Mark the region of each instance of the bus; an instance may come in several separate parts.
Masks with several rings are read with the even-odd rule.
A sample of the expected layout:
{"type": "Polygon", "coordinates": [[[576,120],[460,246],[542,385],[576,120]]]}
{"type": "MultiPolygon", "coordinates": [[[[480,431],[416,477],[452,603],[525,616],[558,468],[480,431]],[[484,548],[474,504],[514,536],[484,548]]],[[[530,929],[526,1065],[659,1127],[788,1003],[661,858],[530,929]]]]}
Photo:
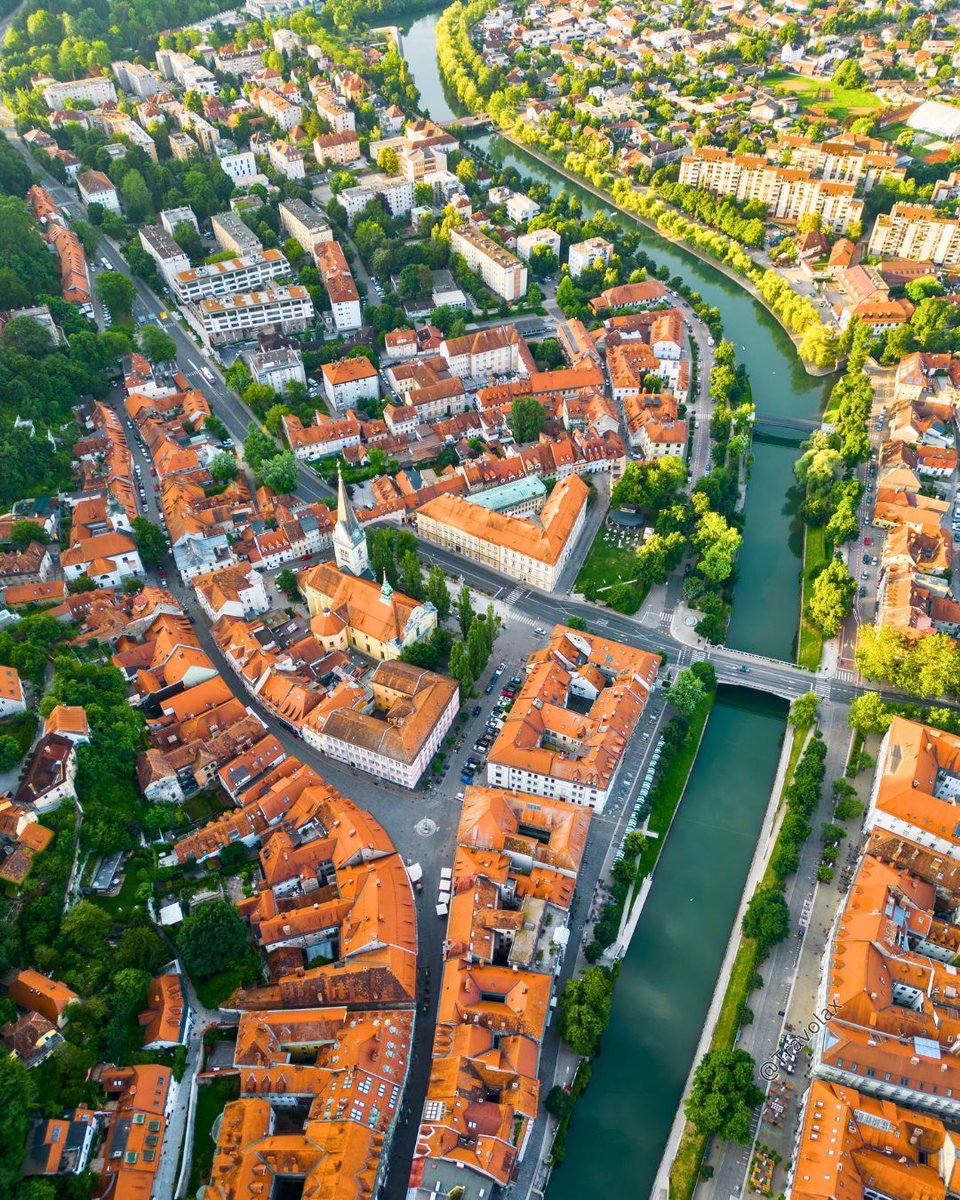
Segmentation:
{"type": "Polygon", "coordinates": [[[200,367],[199,372],[208,385],[213,386],[215,385],[215,377],[208,367],[200,367]]]}

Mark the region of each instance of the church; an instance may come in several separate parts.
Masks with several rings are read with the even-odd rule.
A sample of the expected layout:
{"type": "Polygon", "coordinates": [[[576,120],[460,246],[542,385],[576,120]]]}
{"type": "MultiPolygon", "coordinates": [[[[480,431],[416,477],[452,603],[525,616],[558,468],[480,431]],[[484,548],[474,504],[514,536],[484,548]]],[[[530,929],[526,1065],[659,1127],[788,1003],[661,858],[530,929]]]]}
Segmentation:
{"type": "Polygon", "coordinates": [[[354,649],[371,658],[384,661],[397,659],[405,647],[428,640],[437,626],[437,613],[433,603],[417,601],[394,590],[386,579],[378,581],[371,577],[366,536],[356,516],[341,475],[339,482],[337,522],[333,533],[334,563],[321,563],[300,573],[297,583],[308,604],[313,635],[328,651],[354,649]]]}

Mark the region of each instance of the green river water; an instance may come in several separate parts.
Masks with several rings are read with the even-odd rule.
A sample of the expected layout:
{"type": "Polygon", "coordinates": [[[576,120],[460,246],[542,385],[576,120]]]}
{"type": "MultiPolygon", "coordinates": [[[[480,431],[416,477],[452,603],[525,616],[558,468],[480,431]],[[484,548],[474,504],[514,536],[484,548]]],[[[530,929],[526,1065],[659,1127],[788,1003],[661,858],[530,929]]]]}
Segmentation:
{"type": "MultiPolygon", "coordinates": [[[[649,1194],[696,1048],[742,891],[775,774],[787,708],[775,698],[743,689],[721,688],[686,792],[660,860],[651,892],[620,974],[609,1024],[588,1090],[578,1106],[568,1136],[566,1161],[550,1181],[548,1200],[580,1200],[585,1196],[632,1196],[642,1200],[649,1194]]],[[[729,643],[737,648],[790,660],[793,656],[799,608],[800,533],[792,492],[796,445],[758,436],[746,502],[746,523],[729,643]]],[[[643,230],[643,247],[721,310],[725,331],[748,370],[759,415],[812,419],[818,415],[829,382],[807,376],[787,335],[765,309],[720,272],[652,231],[643,230]]],[[[434,35],[438,11],[416,19],[403,34],[403,50],[421,95],[421,106],[435,119],[446,122],[457,116],[438,74],[434,35]]],[[[514,165],[524,174],[579,195],[587,213],[602,207],[624,222],[634,222],[495,134],[476,139],[493,159],[514,165]]]]}

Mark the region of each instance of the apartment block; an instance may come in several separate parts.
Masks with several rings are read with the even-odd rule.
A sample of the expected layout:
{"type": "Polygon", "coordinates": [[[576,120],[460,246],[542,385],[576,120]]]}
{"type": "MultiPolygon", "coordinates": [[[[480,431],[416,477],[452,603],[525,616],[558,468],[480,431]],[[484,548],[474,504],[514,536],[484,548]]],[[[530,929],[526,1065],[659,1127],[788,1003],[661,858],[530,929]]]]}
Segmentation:
{"type": "Polygon", "coordinates": [[[311,253],[319,243],[330,241],[333,236],[329,222],[325,215],[299,199],[287,199],[280,202],[278,209],[282,231],[288,236],[295,238],[304,250],[311,253]]]}
{"type": "Polygon", "coordinates": [[[115,61],[111,65],[119,85],[124,92],[141,100],[145,100],[158,92],[164,90],[164,86],[157,74],[141,64],[125,61],[115,61]]]}
{"type": "Polygon", "coordinates": [[[362,323],[360,296],[339,241],[321,241],[314,249],[318,269],[329,297],[335,325],[338,333],[355,330],[361,327],[362,323]]]}
{"type": "Polygon", "coordinates": [[[288,99],[279,93],[269,88],[254,89],[251,95],[251,99],[264,115],[275,122],[283,132],[288,132],[296,126],[302,119],[303,111],[302,106],[288,99]]]}
{"type": "Polygon", "coordinates": [[[356,126],[354,114],[351,109],[342,103],[323,85],[320,89],[311,86],[318,115],[329,123],[333,132],[339,134],[355,131],[356,126]]]}
{"type": "Polygon", "coordinates": [[[224,297],[204,299],[183,309],[184,315],[208,345],[213,346],[244,340],[261,330],[269,328],[286,333],[303,331],[313,325],[314,309],[308,291],[299,285],[260,291],[239,293],[224,297]]]}
{"type": "Polygon", "coordinates": [[[868,246],[868,254],[886,258],[900,258],[919,261],[929,261],[940,267],[952,268],[960,264],[960,218],[942,214],[932,206],[897,202],[889,214],[877,215],[868,246]]]}
{"type": "Polygon", "coordinates": [[[506,576],[550,592],[556,588],[585,522],[588,488],[577,475],[570,475],[556,485],[537,519],[524,519],[485,509],[450,494],[438,496],[428,501],[416,512],[417,532],[426,539],[484,565],[506,576]]]}
{"type": "Polygon", "coordinates": [[[451,229],[451,250],[463,256],[469,268],[477,273],[490,289],[509,303],[519,301],[527,290],[527,267],[518,258],[480,231],[469,226],[451,229]]]}
{"type": "Polygon", "coordinates": [[[174,240],[172,236],[164,228],[157,226],[141,226],[139,233],[140,245],[156,262],[159,273],[168,288],[175,289],[175,280],[181,272],[189,271],[190,265],[189,257],[174,240]]]}
{"type": "Polygon", "coordinates": [[[279,348],[275,350],[249,354],[245,357],[254,381],[271,387],[281,393],[289,382],[306,383],[306,375],[302,357],[299,351],[289,348],[279,348]]]}
{"type": "Polygon", "coordinates": [[[571,277],[576,278],[586,270],[593,268],[598,260],[606,266],[614,249],[612,243],[601,237],[595,237],[570,246],[568,254],[568,265],[571,277]]]}
{"type": "Polygon", "coordinates": [[[240,256],[263,251],[262,242],[244,222],[231,211],[211,216],[212,229],[218,245],[222,250],[231,250],[240,256]]]}
{"type": "Polygon", "coordinates": [[[815,1079],[803,1096],[801,1118],[788,1176],[787,1197],[791,1200],[865,1200],[881,1195],[892,1200],[912,1200],[921,1194],[933,1200],[942,1200],[956,1189],[953,1182],[960,1145],[960,1134],[944,1125],[940,1118],[873,1097],[865,1092],[815,1079]]]}
{"type": "Polygon", "coordinates": [[[552,632],[548,646],[528,659],[526,680],[489,755],[487,772],[490,785],[566,801],[602,811],[611,795],[626,747],[646,706],[659,669],[658,656],[618,642],[557,625],[552,632]]]}
{"type": "Polygon", "coordinates": [[[788,135],[766,149],[766,156],[771,162],[809,171],[824,180],[849,183],[867,192],[881,179],[887,177],[902,180],[906,175],[906,168],[897,166],[897,154],[889,152],[888,143],[852,133],[845,133],[826,142],[818,143],[806,136],[788,135]]]}
{"type": "Polygon", "coordinates": [[[313,151],[316,162],[322,166],[329,164],[344,165],[362,160],[358,135],[352,129],[340,133],[334,132],[317,136],[313,142],[313,151]]]}
{"type": "Polygon", "coordinates": [[[203,266],[181,270],[174,277],[173,288],[179,301],[183,303],[194,302],[211,297],[228,295],[233,293],[257,291],[274,280],[290,276],[290,264],[283,253],[276,249],[268,249],[203,266]]]}
{"type": "Polygon", "coordinates": [[[901,836],[950,858],[960,860],[960,737],[895,715],[878,751],[874,781],[865,826],[901,836]]]}
{"type": "Polygon", "coordinates": [[[557,232],[549,228],[543,228],[535,231],[522,234],[517,238],[517,256],[524,261],[529,262],[534,249],[543,246],[547,248],[559,258],[561,247],[561,238],[557,232]]]}
{"type": "Polygon", "coordinates": [[[414,184],[405,178],[382,175],[366,176],[363,185],[343,190],[337,198],[344,208],[351,223],[373,199],[381,199],[394,217],[403,217],[409,214],[413,208],[414,184]]]}
{"type": "Polygon", "coordinates": [[[344,358],[321,366],[325,396],[336,411],[342,412],[356,407],[364,400],[377,400],[379,396],[379,378],[377,370],[366,357],[361,356],[353,358],[344,358]]]}
{"type": "Polygon", "coordinates": [[[306,175],[305,157],[303,152],[290,143],[284,140],[277,140],[268,145],[268,159],[276,172],[288,179],[295,180],[303,180],[306,175]]]}
{"type": "Polygon", "coordinates": [[[196,62],[187,54],[170,49],[159,48],[156,53],[155,58],[157,67],[163,77],[178,83],[185,89],[198,92],[202,95],[216,95],[219,86],[215,75],[206,67],[196,62]]]}
{"type": "Polygon", "coordinates": [[[754,201],[766,205],[769,219],[795,223],[802,216],[814,214],[821,216],[824,225],[836,232],[841,232],[852,223],[863,218],[863,201],[855,197],[855,184],[821,179],[808,170],[776,166],[760,155],[733,155],[724,149],[699,147],[681,160],[679,182],[683,184],[733,198],[740,202],[754,201]]]}
{"type": "Polygon", "coordinates": [[[70,101],[81,100],[97,105],[104,103],[117,103],[117,94],[114,84],[108,76],[93,76],[77,80],[58,82],[50,80],[42,85],[42,93],[47,107],[52,111],[59,111],[70,106],[70,101]]]}
{"type": "Polygon", "coordinates": [[[76,177],[75,182],[80,198],[85,205],[96,203],[111,211],[120,212],[121,206],[118,192],[108,177],[100,171],[89,169],[79,173],[76,177]]]}
{"type": "Polygon", "coordinates": [[[220,167],[235,183],[241,184],[257,175],[258,171],[254,154],[249,150],[220,156],[220,167]]]}

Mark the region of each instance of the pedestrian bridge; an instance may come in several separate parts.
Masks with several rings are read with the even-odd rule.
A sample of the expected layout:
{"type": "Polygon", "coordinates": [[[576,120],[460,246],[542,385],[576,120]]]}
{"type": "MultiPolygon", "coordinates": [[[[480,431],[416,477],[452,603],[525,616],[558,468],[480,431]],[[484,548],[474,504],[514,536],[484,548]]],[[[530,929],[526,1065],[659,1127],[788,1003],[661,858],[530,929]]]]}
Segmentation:
{"type": "Polygon", "coordinates": [[[820,422],[806,419],[769,416],[758,414],[754,423],[755,432],[759,434],[767,434],[773,436],[789,434],[800,434],[805,437],[821,427],[820,422]]]}

